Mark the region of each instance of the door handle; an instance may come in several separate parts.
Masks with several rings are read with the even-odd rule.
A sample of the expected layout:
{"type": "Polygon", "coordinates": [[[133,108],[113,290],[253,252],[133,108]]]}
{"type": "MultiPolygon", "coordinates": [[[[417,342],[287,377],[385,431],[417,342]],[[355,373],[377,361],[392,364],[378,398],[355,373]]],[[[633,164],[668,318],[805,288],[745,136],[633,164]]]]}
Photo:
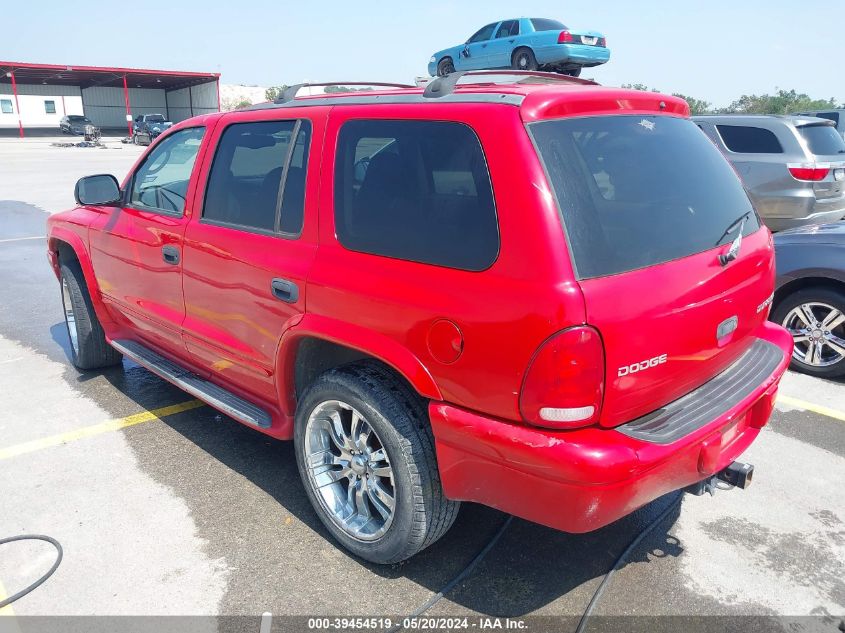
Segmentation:
{"type": "Polygon", "coordinates": [[[272,294],[277,298],[287,303],[294,303],[298,300],[299,290],[296,284],[288,280],[280,278],[274,278],[271,282],[271,286],[272,294]]]}
{"type": "Polygon", "coordinates": [[[165,262],[172,265],[177,265],[180,260],[180,254],[179,249],[173,246],[167,246],[162,247],[162,256],[165,262]]]}
{"type": "Polygon", "coordinates": [[[510,44],[511,43],[512,43],[516,40],[514,39],[510,39],[508,40],[510,44]]]}

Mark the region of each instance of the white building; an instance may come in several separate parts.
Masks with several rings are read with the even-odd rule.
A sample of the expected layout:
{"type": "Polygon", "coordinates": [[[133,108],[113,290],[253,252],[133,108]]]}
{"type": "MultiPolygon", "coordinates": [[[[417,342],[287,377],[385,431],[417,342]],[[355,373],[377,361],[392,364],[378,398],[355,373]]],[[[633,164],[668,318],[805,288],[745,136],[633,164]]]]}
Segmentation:
{"type": "Polygon", "coordinates": [[[195,115],[219,111],[219,74],[86,66],[64,66],[0,61],[0,128],[17,129],[22,137],[27,129],[40,128],[58,129],[60,119],[66,115],[86,115],[96,127],[128,130],[129,121],[140,114],[160,113],[175,123],[195,115]]]}

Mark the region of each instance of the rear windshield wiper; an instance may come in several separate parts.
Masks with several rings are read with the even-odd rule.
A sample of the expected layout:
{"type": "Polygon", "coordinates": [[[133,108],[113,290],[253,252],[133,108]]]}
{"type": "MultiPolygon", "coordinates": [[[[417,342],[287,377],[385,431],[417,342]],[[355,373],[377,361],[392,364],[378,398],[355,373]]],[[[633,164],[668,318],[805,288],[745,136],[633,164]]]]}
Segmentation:
{"type": "Polygon", "coordinates": [[[719,260],[722,266],[736,259],[739,253],[743,235],[744,226],[751,212],[749,211],[740,216],[730,224],[716,242],[717,247],[724,237],[730,235],[737,226],[739,227],[738,234],[731,245],[727,253],[723,253],[719,255],[719,260]]]}

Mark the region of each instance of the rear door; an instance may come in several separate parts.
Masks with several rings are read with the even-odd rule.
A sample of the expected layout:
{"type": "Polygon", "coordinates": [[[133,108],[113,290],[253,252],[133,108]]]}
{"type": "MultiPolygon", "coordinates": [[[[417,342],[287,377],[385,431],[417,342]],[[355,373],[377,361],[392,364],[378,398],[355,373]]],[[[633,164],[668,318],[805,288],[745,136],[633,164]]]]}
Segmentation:
{"type": "Polygon", "coordinates": [[[720,153],[691,121],[671,116],[616,115],[542,121],[529,125],[557,198],[575,270],[585,297],[587,322],[600,330],[606,352],[606,387],[601,423],[610,427],[646,414],[700,386],[726,368],[752,344],[755,330],[765,321],[774,275],[770,235],[760,224],[739,179],[720,153]],[[743,237],[735,261],[719,262],[742,232],[743,237]]]}
{"type": "Polygon", "coordinates": [[[207,367],[213,377],[249,398],[275,403],[279,400],[275,385],[277,351],[282,334],[300,320],[306,306],[306,278],[316,251],[316,192],[323,127],[321,109],[309,108],[307,116],[298,116],[293,110],[256,112],[223,118],[216,128],[208,159],[201,174],[197,200],[198,216],[188,227],[185,234],[184,285],[186,312],[184,327],[186,345],[199,365],[207,367]]]}

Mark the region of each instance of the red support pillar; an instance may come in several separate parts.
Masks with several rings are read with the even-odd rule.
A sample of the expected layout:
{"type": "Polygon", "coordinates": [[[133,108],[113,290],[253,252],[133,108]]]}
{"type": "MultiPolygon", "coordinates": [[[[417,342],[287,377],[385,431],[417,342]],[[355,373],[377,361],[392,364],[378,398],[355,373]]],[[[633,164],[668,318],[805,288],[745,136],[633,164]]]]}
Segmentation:
{"type": "Polygon", "coordinates": [[[220,89],[220,79],[218,75],[216,82],[217,94],[218,112],[222,111],[221,110],[220,89]]]}
{"type": "Polygon", "coordinates": [[[19,127],[19,132],[20,138],[24,138],[24,130],[22,124],[21,113],[20,111],[18,95],[16,85],[16,81],[14,72],[10,72],[11,81],[15,102],[15,106],[17,111],[19,127]]]}
{"type": "Polygon", "coordinates": [[[126,115],[126,119],[128,130],[128,134],[131,139],[133,133],[132,128],[132,124],[130,106],[129,96],[126,76],[124,74],[123,81],[124,95],[125,103],[126,115]]]}

